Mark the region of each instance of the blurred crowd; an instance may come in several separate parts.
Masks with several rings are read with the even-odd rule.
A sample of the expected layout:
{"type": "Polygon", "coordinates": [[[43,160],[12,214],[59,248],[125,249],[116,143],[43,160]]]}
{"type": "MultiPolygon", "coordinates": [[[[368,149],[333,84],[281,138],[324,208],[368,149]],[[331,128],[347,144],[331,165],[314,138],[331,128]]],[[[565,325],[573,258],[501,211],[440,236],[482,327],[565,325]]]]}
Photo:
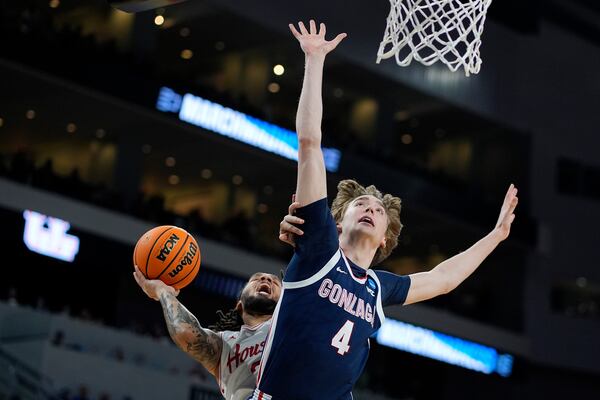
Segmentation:
{"type": "Polygon", "coordinates": [[[176,225],[192,232],[200,232],[203,237],[225,242],[251,251],[266,254],[272,256],[283,255],[283,251],[279,254],[271,246],[265,247],[263,242],[256,240],[257,229],[253,220],[240,211],[232,212],[230,216],[221,224],[210,223],[204,218],[200,209],[194,209],[186,215],[178,215],[166,209],[165,204],[165,198],[160,194],[154,194],[148,195],[139,191],[136,201],[132,204],[127,204],[120,195],[103,184],[93,184],[86,182],[82,179],[78,169],[74,168],[68,176],[62,176],[54,172],[52,159],[45,160],[40,166],[36,166],[33,154],[23,149],[12,154],[6,155],[0,154],[0,175],[14,181],[67,196],[73,198],[134,216],[161,225],[176,225]]]}
{"type": "MultiPolygon", "coordinates": [[[[59,329],[51,333],[47,339],[52,346],[66,350],[84,353],[107,358],[120,363],[136,365],[136,367],[153,369],[173,376],[188,377],[192,383],[205,383],[212,378],[200,364],[195,364],[191,367],[184,367],[176,364],[168,365],[151,361],[142,353],[129,351],[115,341],[115,345],[107,351],[94,346],[86,345],[70,338],[69,333],[59,329]]],[[[92,394],[88,387],[83,384],[76,388],[63,387],[54,393],[46,388],[46,395],[49,400],[115,400],[108,390],[92,394]]],[[[140,321],[132,320],[131,324],[125,328],[136,334],[152,338],[159,346],[171,346],[175,352],[175,346],[162,325],[154,324],[150,329],[140,321]]],[[[47,311],[44,307],[44,301],[41,297],[34,305],[19,303],[17,289],[11,287],[8,292],[8,297],[0,300],[13,307],[20,307],[33,308],[39,311],[47,311]]],[[[101,320],[96,319],[88,310],[84,309],[78,314],[71,313],[67,305],[61,314],[82,321],[86,321],[97,324],[102,324],[101,320]]],[[[8,398],[10,400],[20,400],[21,396],[15,395],[8,398]]],[[[126,396],[120,400],[134,400],[130,397],[126,396]]]]}
{"type": "MultiPolygon", "coordinates": [[[[150,325],[134,318],[128,320],[128,325],[118,327],[139,335],[153,338],[158,342],[172,344],[164,325],[154,322],[150,325]]],[[[14,287],[9,287],[6,293],[0,293],[0,301],[4,302],[8,305],[14,307],[24,307],[44,312],[53,312],[57,310],[50,310],[45,299],[39,295],[35,301],[30,302],[20,297],[18,289],[14,287]]],[[[76,311],[71,308],[68,304],[64,304],[63,308],[59,311],[54,313],[77,319],[101,325],[111,326],[102,319],[96,316],[88,308],[81,308],[76,311]]],[[[64,332],[57,331],[51,339],[51,341],[54,345],[68,347],[74,350],[83,351],[85,349],[77,343],[65,342],[64,332]]],[[[119,356],[120,351],[115,347],[115,351],[111,353],[115,359],[122,360],[123,358],[119,356]]],[[[132,357],[133,361],[138,358],[132,357]]]]}
{"type": "MultiPolygon", "coordinates": [[[[137,54],[133,49],[120,47],[116,39],[108,37],[95,37],[93,30],[85,29],[79,21],[57,23],[56,14],[65,11],[55,10],[30,1],[17,5],[0,6],[0,32],[8,45],[3,56],[50,73],[135,103],[154,107],[147,100],[156,98],[156,91],[165,84],[182,88],[222,105],[290,129],[295,126],[296,92],[284,101],[281,92],[276,97],[267,96],[261,101],[251,101],[240,88],[221,89],[213,63],[197,64],[187,70],[174,72],[169,65],[163,65],[157,62],[158,54],[146,55],[137,54]]],[[[324,99],[327,108],[336,110],[325,114],[322,124],[324,132],[329,132],[323,138],[324,144],[366,157],[377,163],[419,175],[438,184],[462,188],[465,183],[462,176],[457,176],[450,171],[436,170],[429,167],[423,144],[409,148],[394,134],[393,139],[388,145],[382,146],[373,134],[360,133],[351,124],[353,106],[357,100],[367,96],[379,96],[373,88],[365,92],[363,88],[345,87],[346,92],[356,92],[354,97],[347,94],[342,98],[324,99]]],[[[414,117],[399,121],[377,131],[411,132],[416,133],[420,125],[419,120],[414,117]]],[[[212,46],[194,48],[198,58],[218,58],[212,46]]],[[[433,127],[424,130],[442,137],[447,134],[445,129],[433,127]]],[[[334,92],[334,88],[327,88],[326,93],[334,92]]]]}

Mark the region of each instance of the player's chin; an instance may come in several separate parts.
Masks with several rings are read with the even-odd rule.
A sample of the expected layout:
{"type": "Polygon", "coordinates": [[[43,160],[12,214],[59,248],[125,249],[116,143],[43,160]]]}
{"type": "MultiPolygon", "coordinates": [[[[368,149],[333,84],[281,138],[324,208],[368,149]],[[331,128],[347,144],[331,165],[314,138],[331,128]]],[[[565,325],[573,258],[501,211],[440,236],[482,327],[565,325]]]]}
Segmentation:
{"type": "Polygon", "coordinates": [[[375,243],[380,243],[383,239],[385,236],[385,231],[382,235],[382,232],[378,232],[378,231],[375,227],[371,226],[365,226],[359,226],[357,230],[355,232],[362,237],[366,239],[375,243]]]}
{"type": "Polygon", "coordinates": [[[360,223],[355,226],[355,231],[361,234],[369,237],[374,236],[376,236],[377,231],[376,230],[375,226],[365,223],[360,223]]]}
{"type": "Polygon", "coordinates": [[[244,306],[245,310],[251,314],[260,315],[272,314],[276,305],[277,301],[271,297],[272,295],[267,296],[263,294],[256,294],[250,296],[244,300],[244,306]]]}

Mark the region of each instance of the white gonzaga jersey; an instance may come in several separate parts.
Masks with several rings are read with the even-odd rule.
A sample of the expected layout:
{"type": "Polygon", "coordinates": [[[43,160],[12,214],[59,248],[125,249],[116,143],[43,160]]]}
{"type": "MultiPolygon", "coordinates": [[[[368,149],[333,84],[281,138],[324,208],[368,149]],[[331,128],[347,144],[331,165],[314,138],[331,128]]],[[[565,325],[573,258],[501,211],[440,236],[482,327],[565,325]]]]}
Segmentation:
{"type": "Polygon", "coordinates": [[[226,400],[246,400],[251,396],[256,386],[256,379],[262,355],[271,324],[271,319],[258,325],[251,327],[243,325],[240,331],[226,331],[220,332],[223,342],[223,346],[218,373],[218,383],[222,394],[226,400]]]}

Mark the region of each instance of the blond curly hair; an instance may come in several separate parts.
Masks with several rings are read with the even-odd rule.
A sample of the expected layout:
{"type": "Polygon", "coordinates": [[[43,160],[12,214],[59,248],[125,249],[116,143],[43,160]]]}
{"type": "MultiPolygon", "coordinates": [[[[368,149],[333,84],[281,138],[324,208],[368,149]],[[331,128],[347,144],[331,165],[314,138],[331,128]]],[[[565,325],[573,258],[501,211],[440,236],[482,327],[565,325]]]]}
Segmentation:
{"type": "Polygon", "coordinates": [[[388,218],[388,226],[385,234],[386,242],[386,247],[378,247],[373,260],[372,265],[379,264],[389,256],[398,243],[398,238],[403,226],[400,220],[401,204],[401,199],[388,194],[383,195],[374,185],[364,187],[354,180],[348,179],[339,182],[337,187],[338,191],[331,207],[331,211],[336,223],[341,223],[349,204],[356,198],[365,195],[371,195],[382,201],[388,218]]]}

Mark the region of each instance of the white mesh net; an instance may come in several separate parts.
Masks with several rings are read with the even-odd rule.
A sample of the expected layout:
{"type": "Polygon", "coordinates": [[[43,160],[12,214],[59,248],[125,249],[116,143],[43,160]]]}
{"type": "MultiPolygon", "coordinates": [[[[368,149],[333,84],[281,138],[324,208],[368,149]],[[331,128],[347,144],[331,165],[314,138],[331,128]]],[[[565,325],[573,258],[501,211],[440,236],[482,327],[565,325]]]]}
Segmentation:
{"type": "Polygon", "coordinates": [[[478,73],[481,65],[479,50],[487,10],[492,0],[390,0],[391,8],[384,37],[378,50],[377,63],[384,59],[395,57],[399,66],[408,66],[414,60],[428,66],[439,60],[444,63],[454,72],[463,67],[467,76],[478,73]]]}

